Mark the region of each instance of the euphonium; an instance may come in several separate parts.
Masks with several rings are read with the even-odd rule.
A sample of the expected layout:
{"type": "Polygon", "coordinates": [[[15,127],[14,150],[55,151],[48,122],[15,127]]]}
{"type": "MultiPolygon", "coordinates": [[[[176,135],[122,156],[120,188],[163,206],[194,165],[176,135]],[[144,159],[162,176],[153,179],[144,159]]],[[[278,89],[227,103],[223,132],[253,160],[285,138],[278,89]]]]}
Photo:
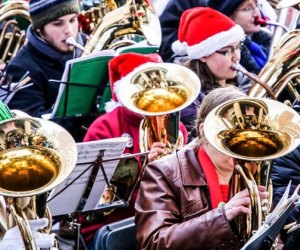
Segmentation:
{"type": "Polygon", "coordinates": [[[30,18],[28,10],[28,2],[21,0],[14,1],[8,1],[0,5],[0,23],[1,27],[0,38],[0,62],[6,63],[12,58],[13,58],[19,49],[26,41],[25,35],[25,31],[27,27],[30,23],[30,18]]]}
{"type": "MultiPolygon", "coordinates": [[[[160,24],[158,16],[155,13],[149,1],[143,0],[128,0],[124,5],[105,14],[97,24],[87,41],[83,54],[84,55],[90,54],[94,52],[106,49],[114,49],[130,45],[135,44],[135,40],[130,37],[129,39],[126,37],[131,36],[140,37],[136,40],[147,40],[148,45],[159,46],[161,42],[160,24]]],[[[69,44],[74,46],[78,45],[73,41],[69,41],[69,44]]]]}
{"type": "Polygon", "coordinates": [[[237,228],[240,242],[242,246],[249,239],[262,224],[269,211],[265,210],[261,203],[258,190],[258,185],[264,186],[270,191],[269,199],[269,205],[271,205],[272,191],[272,185],[270,181],[270,168],[271,160],[289,153],[297,147],[300,143],[300,118],[298,113],[283,103],[271,99],[249,98],[243,98],[230,101],[220,105],[211,111],[204,122],[204,132],[207,139],[216,149],[223,153],[232,157],[236,160],[234,176],[231,181],[232,192],[233,194],[247,188],[249,192],[251,201],[250,205],[251,213],[249,217],[241,215],[236,219],[237,228]]]}
{"type": "Polygon", "coordinates": [[[153,142],[164,142],[172,150],[179,148],[183,145],[183,137],[179,129],[179,111],[191,104],[196,98],[200,91],[200,80],[194,72],[181,65],[166,63],[148,63],[141,66],[128,77],[128,81],[121,88],[127,91],[120,91],[118,95],[122,104],[130,110],[144,116],[144,118],[140,126],[140,148],[142,152],[150,150],[153,142]]]}
{"type": "MultiPolygon", "coordinates": [[[[275,95],[276,99],[291,106],[300,95],[300,84],[299,79],[300,69],[299,65],[300,61],[299,52],[300,54],[300,30],[295,30],[287,33],[283,36],[276,47],[273,55],[261,71],[258,76],[262,81],[266,83],[275,95]]],[[[265,89],[261,86],[255,82],[251,88],[249,92],[249,96],[254,97],[264,97],[269,96],[265,89]]]]}
{"type": "MultiPolygon", "coordinates": [[[[25,118],[16,118],[10,119],[0,122],[0,194],[4,196],[6,201],[8,214],[8,225],[12,227],[15,223],[19,227],[23,240],[26,249],[37,249],[34,238],[28,223],[28,219],[38,219],[37,211],[46,206],[46,198],[43,203],[36,203],[36,198],[46,194],[65,179],[71,172],[75,166],[77,155],[77,151],[75,142],[71,135],[64,129],[58,125],[52,122],[36,118],[27,117],[25,118]]],[[[51,225],[51,215],[48,208],[40,216],[48,218],[51,225]]],[[[47,230],[50,231],[51,226],[47,230]]]]}

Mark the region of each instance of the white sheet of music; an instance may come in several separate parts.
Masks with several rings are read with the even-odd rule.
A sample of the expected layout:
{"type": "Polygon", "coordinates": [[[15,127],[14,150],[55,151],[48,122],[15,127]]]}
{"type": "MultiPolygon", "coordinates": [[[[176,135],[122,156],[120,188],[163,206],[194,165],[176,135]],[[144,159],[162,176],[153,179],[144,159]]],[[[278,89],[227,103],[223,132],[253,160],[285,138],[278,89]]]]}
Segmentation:
{"type": "MultiPolygon", "coordinates": [[[[96,160],[100,150],[105,150],[103,160],[113,158],[117,158],[121,156],[125,148],[128,139],[124,137],[117,138],[107,139],[97,141],[77,143],[78,157],[77,163],[71,174],[57,187],[52,191],[48,199],[49,200],[58,193],[71,182],[75,180],[81,173],[91,165],[90,162],[94,162],[96,160]]],[[[91,168],[65,190],[48,203],[52,216],[63,215],[72,213],[76,211],[86,188],[92,169],[91,168]]],[[[100,167],[99,169],[96,180],[88,197],[82,211],[85,211],[95,209],[106,186],[106,183],[100,167]]],[[[110,180],[114,172],[119,161],[111,161],[103,162],[103,166],[105,170],[108,180],[110,180]]]]}

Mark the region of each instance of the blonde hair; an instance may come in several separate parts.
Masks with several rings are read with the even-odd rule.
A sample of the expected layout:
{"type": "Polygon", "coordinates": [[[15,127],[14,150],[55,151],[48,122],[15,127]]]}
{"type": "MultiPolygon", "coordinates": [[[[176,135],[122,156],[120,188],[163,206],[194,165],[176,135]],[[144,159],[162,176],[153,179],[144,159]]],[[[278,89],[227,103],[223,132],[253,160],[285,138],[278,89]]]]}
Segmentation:
{"type": "Polygon", "coordinates": [[[239,98],[246,97],[247,95],[238,88],[234,86],[228,86],[224,87],[220,87],[213,90],[207,95],[206,95],[197,111],[197,117],[195,123],[198,138],[202,138],[201,137],[199,129],[201,123],[204,123],[205,120],[210,111],[219,105],[227,101],[232,100],[239,98]]]}

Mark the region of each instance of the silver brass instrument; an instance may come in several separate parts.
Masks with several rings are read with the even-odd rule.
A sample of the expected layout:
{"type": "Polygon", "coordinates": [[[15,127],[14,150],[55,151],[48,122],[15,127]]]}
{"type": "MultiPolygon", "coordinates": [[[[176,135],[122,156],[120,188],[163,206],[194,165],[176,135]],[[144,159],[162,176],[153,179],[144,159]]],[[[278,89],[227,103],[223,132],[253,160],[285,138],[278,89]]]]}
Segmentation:
{"type": "MultiPolygon", "coordinates": [[[[75,142],[71,135],[63,128],[52,122],[41,119],[28,117],[26,118],[16,118],[10,119],[0,122],[0,194],[4,196],[7,204],[8,218],[8,225],[12,228],[16,223],[20,230],[23,240],[26,249],[37,249],[33,236],[28,223],[28,219],[38,219],[37,210],[47,205],[36,203],[36,196],[45,194],[63,181],[71,172],[75,166],[77,158],[77,150],[75,142]]],[[[49,225],[51,225],[51,215],[48,208],[42,216],[49,218],[49,225]]],[[[45,230],[49,233],[51,226],[45,230]]]]}
{"type": "MultiPolygon", "coordinates": [[[[260,199],[258,189],[258,185],[265,186],[270,193],[269,197],[272,198],[272,185],[270,181],[270,164],[272,159],[282,156],[290,152],[300,145],[300,116],[295,110],[280,102],[269,99],[253,98],[245,98],[229,101],[220,105],[212,110],[207,117],[204,123],[204,132],[207,139],[217,150],[236,159],[236,163],[235,170],[231,185],[233,194],[247,188],[249,192],[251,201],[251,215],[248,217],[240,214],[236,220],[238,233],[238,237],[242,245],[248,240],[262,224],[269,211],[264,211],[260,199]]],[[[271,206],[271,200],[270,198],[269,203],[271,206]]]]}
{"type": "MultiPolygon", "coordinates": [[[[124,5],[105,14],[97,24],[87,41],[85,48],[82,55],[86,55],[98,51],[106,49],[114,49],[131,45],[136,43],[135,40],[147,40],[148,45],[159,46],[161,42],[160,21],[149,2],[145,0],[128,0],[124,5]]],[[[78,46],[75,42],[69,45],[78,46]]]]}
{"type": "Polygon", "coordinates": [[[179,129],[179,111],[191,104],[196,98],[200,91],[200,81],[195,73],[183,66],[175,64],[165,63],[147,63],[139,67],[137,71],[130,74],[122,87],[125,91],[120,91],[118,98],[122,103],[128,109],[145,117],[140,126],[140,148],[142,153],[150,150],[153,142],[165,142],[170,149],[180,148],[183,144],[183,137],[179,129]]]}
{"type": "MultiPolygon", "coordinates": [[[[278,1],[273,1],[273,3],[271,3],[273,7],[277,13],[277,19],[275,23],[275,28],[272,37],[272,41],[271,43],[269,57],[272,57],[275,53],[274,48],[277,46],[278,42],[281,38],[286,32],[291,31],[295,29],[297,24],[299,21],[300,9],[299,0],[282,0],[278,1]]],[[[269,25],[274,25],[271,21],[269,25]]]]}

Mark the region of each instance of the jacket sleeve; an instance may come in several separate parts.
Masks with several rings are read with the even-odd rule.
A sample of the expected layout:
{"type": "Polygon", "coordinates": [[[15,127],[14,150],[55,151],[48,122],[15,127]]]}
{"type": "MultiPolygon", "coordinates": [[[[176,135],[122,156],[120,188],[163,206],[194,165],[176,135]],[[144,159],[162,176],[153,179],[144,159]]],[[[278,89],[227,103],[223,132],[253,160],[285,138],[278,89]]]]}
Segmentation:
{"type": "MultiPolygon", "coordinates": [[[[180,198],[180,192],[173,186],[176,180],[172,180],[168,177],[168,173],[165,174],[160,167],[156,166],[155,162],[146,167],[141,184],[137,200],[135,207],[136,211],[136,224],[137,238],[139,249],[166,249],[179,250],[183,249],[187,250],[192,249],[210,249],[217,248],[224,246],[223,242],[230,242],[233,244],[235,237],[225,216],[223,208],[218,208],[208,211],[207,203],[204,208],[198,210],[200,201],[191,204],[191,213],[185,215],[180,206],[186,206],[185,201],[180,198]]],[[[195,187],[187,187],[187,189],[193,189],[187,192],[199,192],[199,186],[195,187]]],[[[172,168],[175,167],[173,163],[172,168]]]]}
{"type": "MultiPolygon", "coordinates": [[[[45,91],[40,83],[36,82],[35,80],[31,80],[28,84],[32,83],[32,86],[26,87],[17,91],[9,102],[8,105],[10,109],[19,109],[31,115],[36,117],[40,117],[41,115],[46,113],[50,113],[52,109],[50,105],[46,103],[45,91]]],[[[25,70],[16,65],[8,65],[7,74],[10,74],[10,72],[22,72],[25,70]]],[[[20,76],[17,80],[16,76],[12,81],[17,81],[23,76],[20,76]]],[[[36,79],[36,77],[29,76],[33,79],[36,79]]],[[[44,80],[40,80],[40,82],[46,81],[45,78],[44,80]]]]}

